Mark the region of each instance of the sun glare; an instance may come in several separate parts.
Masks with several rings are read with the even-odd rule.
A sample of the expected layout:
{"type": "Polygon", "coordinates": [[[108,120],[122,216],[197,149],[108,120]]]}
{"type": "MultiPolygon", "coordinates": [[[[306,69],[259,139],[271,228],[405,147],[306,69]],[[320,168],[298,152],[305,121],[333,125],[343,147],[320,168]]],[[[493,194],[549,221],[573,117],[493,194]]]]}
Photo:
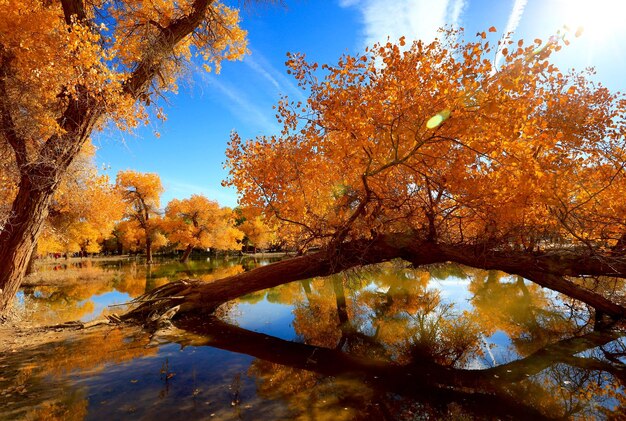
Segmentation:
{"type": "Polygon", "coordinates": [[[624,22],[624,17],[626,14],[626,0],[561,0],[563,16],[563,22],[572,32],[577,30],[582,27],[585,37],[589,37],[595,41],[601,41],[608,40],[619,31],[623,30],[624,22]]]}

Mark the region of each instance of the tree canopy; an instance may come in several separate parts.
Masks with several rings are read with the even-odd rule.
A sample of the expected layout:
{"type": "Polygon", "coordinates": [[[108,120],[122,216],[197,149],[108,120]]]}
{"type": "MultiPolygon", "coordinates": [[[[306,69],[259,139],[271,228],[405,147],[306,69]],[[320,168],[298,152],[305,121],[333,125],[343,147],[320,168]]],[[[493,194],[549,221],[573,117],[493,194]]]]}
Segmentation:
{"type": "Polygon", "coordinates": [[[185,250],[182,261],[186,261],[193,248],[216,248],[222,250],[233,250],[242,248],[238,241],[242,239],[243,234],[233,226],[232,209],[220,207],[218,203],[210,200],[201,195],[193,195],[188,199],[174,199],[168,203],[165,212],[166,217],[164,223],[170,241],[178,243],[178,247],[185,250]]]}
{"type": "Polygon", "coordinates": [[[227,183],[239,189],[242,206],[254,207],[278,219],[299,247],[373,237],[379,234],[410,232],[423,240],[451,244],[488,244],[493,247],[533,249],[574,243],[599,250],[621,244],[625,230],[624,194],[626,190],[624,145],[626,100],[623,94],[612,92],[592,80],[592,70],[561,72],[548,58],[561,47],[561,39],[507,42],[501,48],[506,60],[502,68],[495,68],[490,57],[495,49],[481,32],[475,41],[462,41],[462,33],[448,30],[430,45],[420,41],[405,46],[405,40],[373,46],[364,56],[344,55],[335,66],[308,63],[302,54],[291,54],[287,64],[300,85],[311,92],[305,103],[282,99],[277,106],[278,121],[284,125],[280,134],[244,140],[234,133],[227,153],[230,176],[227,183]]]}
{"type": "MultiPolygon", "coordinates": [[[[177,90],[176,81],[195,56],[209,69],[219,70],[222,61],[240,58],[246,51],[246,32],[239,27],[238,11],[214,0],[150,1],[105,1],[63,0],[54,2],[39,0],[8,0],[0,3],[0,155],[2,168],[17,175],[17,189],[3,185],[0,189],[0,196],[13,198],[0,234],[0,314],[10,306],[21,282],[47,216],[52,198],[72,162],[89,141],[92,133],[111,124],[122,130],[130,130],[153,114],[162,118],[163,112],[157,105],[165,92],[177,90]]],[[[12,180],[3,173],[0,179],[4,184],[12,180]]]]}

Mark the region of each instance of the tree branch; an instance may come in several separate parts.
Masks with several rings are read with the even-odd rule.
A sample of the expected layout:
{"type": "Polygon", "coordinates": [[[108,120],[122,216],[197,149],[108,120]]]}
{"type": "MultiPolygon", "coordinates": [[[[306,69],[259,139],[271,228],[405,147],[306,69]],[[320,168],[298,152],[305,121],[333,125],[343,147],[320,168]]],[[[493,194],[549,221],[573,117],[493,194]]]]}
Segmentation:
{"type": "Polygon", "coordinates": [[[3,136],[7,141],[13,150],[15,155],[16,163],[21,174],[28,164],[28,159],[25,141],[17,133],[8,102],[8,94],[6,85],[6,81],[10,74],[10,63],[12,58],[9,56],[2,44],[0,44],[0,122],[1,120],[0,130],[3,136]]]}
{"type": "Polygon", "coordinates": [[[124,91],[136,99],[144,93],[148,83],[150,82],[160,66],[165,54],[173,49],[176,44],[194,31],[203,20],[209,7],[213,2],[213,0],[195,0],[192,7],[193,12],[186,16],[177,19],[173,21],[166,27],[161,27],[159,35],[146,50],[146,54],[127,80],[124,85],[124,91]]]}

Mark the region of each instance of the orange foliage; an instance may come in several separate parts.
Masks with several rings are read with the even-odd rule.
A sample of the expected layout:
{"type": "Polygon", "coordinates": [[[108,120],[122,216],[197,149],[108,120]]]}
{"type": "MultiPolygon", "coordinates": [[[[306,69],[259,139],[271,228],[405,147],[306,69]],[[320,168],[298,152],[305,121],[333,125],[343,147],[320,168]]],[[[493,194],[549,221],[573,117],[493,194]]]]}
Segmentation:
{"type": "Polygon", "coordinates": [[[242,223],[238,227],[244,234],[250,244],[256,248],[263,249],[267,249],[272,243],[276,241],[276,236],[272,227],[267,224],[261,216],[257,216],[247,219],[242,223]]]}
{"type": "Polygon", "coordinates": [[[84,16],[74,15],[69,26],[61,2],[21,0],[9,0],[0,3],[0,37],[2,41],[0,56],[10,59],[12,72],[7,80],[7,99],[19,113],[14,113],[13,119],[21,135],[30,140],[29,146],[36,150],[40,145],[40,140],[64,132],[57,117],[67,105],[67,98],[80,94],[80,90],[88,91],[120,128],[126,129],[147,120],[146,105],[150,105],[158,91],[177,90],[176,78],[193,56],[199,56],[205,61],[207,70],[212,67],[219,71],[222,60],[232,60],[241,57],[246,51],[245,31],[240,29],[238,12],[218,2],[211,2],[206,13],[190,33],[184,35],[169,51],[157,51],[158,45],[151,45],[162,30],[175,21],[193,12],[194,2],[189,0],[173,2],[161,0],[105,2],[99,0],[85,3],[84,16]],[[153,87],[145,93],[140,104],[128,89],[134,72],[151,53],[161,63],[153,87]]]}
{"type": "Polygon", "coordinates": [[[429,45],[419,41],[403,48],[404,43],[376,45],[363,56],[343,56],[336,66],[322,65],[323,79],[317,64],[307,63],[303,55],[293,54],[287,63],[299,83],[311,92],[306,104],[282,98],[277,107],[279,122],[284,125],[280,135],[244,140],[234,133],[227,154],[230,176],[226,183],[239,189],[242,206],[254,208],[281,221],[280,231],[300,246],[354,238],[368,238],[378,233],[415,231],[423,238],[445,242],[480,242],[532,249],[538,244],[583,243],[599,247],[615,244],[626,231],[625,174],[623,170],[626,99],[589,80],[589,73],[562,72],[548,60],[552,53],[561,48],[557,39],[528,45],[506,41],[504,68],[495,69],[490,59],[493,49],[482,34],[476,41],[464,42],[457,31],[448,31],[429,45]]]}
{"type": "Polygon", "coordinates": [[[117,229],[121,234],[121,240],[125,247],[135,251],[145,247],[148,260],[151,261],[151,252],[153,246],[157,248],[166,245],[167,241],[161,230],[162,221],[160,217],[160,195],[164,191],[158,174],[150,173],[141,173],[130,170],[118,172],[116,184],[126,205],[125,220],[118,224],[117,229]]]}
{"type": "Polygon", "coordinates": [[[233,215],[231,209],[220,207],[218,203],[210,200],[201,195],[193,195],[188,199],[179,200],[174,199],[168,203],[165,212],[166,216],[164,224],[169,240],[174,243],[178,243],[179,249],[192,248],[212,248],[220,250],[233,250],[241,248],[239,242],[244,235],[233,226],[233,215]]]}
{"type": "Polygon", "coordinates": [[[99,175],[97,169],[91,160],[93,153],[92,148],[86,148],[80,159],[75,162],[54,196],[49,215],[44,226],[44,230],[38,242],[38,254],[54,253],[68,253],[81,251],[89,253],[96,253],[100,251],[101,241],[110,235],[116,221],[122,217],[124,206],[118,191],[110,184],[107,175],[99,175]]]}

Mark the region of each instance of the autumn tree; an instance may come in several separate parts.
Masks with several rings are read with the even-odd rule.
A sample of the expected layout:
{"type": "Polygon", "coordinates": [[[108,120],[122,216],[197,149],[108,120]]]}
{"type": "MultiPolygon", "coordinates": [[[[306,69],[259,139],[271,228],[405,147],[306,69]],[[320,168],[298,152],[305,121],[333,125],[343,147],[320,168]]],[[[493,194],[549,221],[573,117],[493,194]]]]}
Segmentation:
{"type": "Polygon", "coordinates": [[[624,124],[620,117],[626,105],[625,98],[591,82],[585,73],[562,73],[546,59],[559,45],[554,41],[547,43],[504,45],[505,67],[496,69],[488,58],[493,49],[487,41],[460,42],[452,31],[443,39],[428,43],[376,45],[366,56],[343,56],[336,67],[324,65],[325,78],[318,80],[317,64],[307,63],[302,55],[292,55],[288,63],[299,82],[312,92],[308,103],[296,103],[283,99],[277,107],[284,127],[281,135],[242,141],[235,133],[227,156],[231,171],[230,184],[240,189],[243,205],[256,208],[303,232],[301,244],[316,239],[328,243],[340,243],[349,238],[370,238],[376,234],[413,231],[422,240],[452,244],[481,244],[532,250],[536,246],[581,243],[596,247],[616,244],[623,232],[619,221],[625,216],[613,195],[625,186],[623,170],[624,124]]]}
{"type": "Polygon", "coordinates": [[[155,240],[162,246],[162,240],[160,210],[160,196],[163,190],[160,178],[156,173],[141,173],[130,170],[118,172],[116,184],[126,205],[124,221],[117,226],[118,230],[122,231],[122,237],[127,245],[134,244],[143,246],[146,254],[146,259],[148,263],[152,262],[152,253],[155,240]]]}
{"type": "Polygon", "coordinates": [[[174,199],[169,202],[165,211],[165,226],[170,242],[176,243],[184,252],[180,262],[185,262],[194,248],[214,248],[220,250],[234,250],[240,248],[239,240],[243,237],[242,233],[233,226],[233,215],[231,209],[220,207],[218,203],[210,200],[201,195],[193,195],[187,199],[174,199]]]}
{"type": "MultiPolygon", "coordinates": [[[[246,50],[245,32],[240,29],[237,11],[213,0],[153,1],[149,2],[64,0],[56,2],[36,0],[11,0],[0,5],[0,153],[10,156],[10,168],[19,175],[15,196],[0,236],[0,312],[6,310],[18,288],[47,214],[52,197],[69,166],[95,130],[100,130],[110,124],[124,130],[132,129],[149,117],[149,109],[164,92],[176,90],[176,79],[195,56],[200,58],[207,70],[219,70],[221,61],[240,58],[246,50]]],[[[2,195],[11,186],[2,185],[2,195]]]]}
{"type": "Polygon", "coordinates": [[[119,192],[109,180],[108,176],[99,174],[97,169],[92,160],[94,151],[88,153],[83,150],[79,157],[73,162],[51,201],[48,217],[44,223],[43,230],[36,249],[39,254],[52,253],[69,253],[73,252],[98,253],[101,248],[100,243],[110,235],[116,222],[123,216],[124,206],[119,192]]]}
{"type": "MultiPolygon", "coordinates": [[[[241,206],[275,218],[280,223],[279,230],[289,230],[292,243],[303,251],[312,246],[321,246],[321,251],[206,285],[184,285],[163,294],[187,295],[186,311],[200,308],[208,312],[221,302],[263,288],[401,257],[416,266],[451,261],[482,269],[496,269],[522,277],[580,300],[614,318],[626,317],[626,307],[572,280],[572,276],[605,275],[626,278],[626,259],[619,245],[624,235],[626,179],[624,168],[626,97],[592,81],[592,70],[561,72],[549,59],[567,41],[564,36],[530,42],[506,40],[493,47],[484,32],[467,42],[459,31],[447,31],[431,43],[417,41],[407,46],[405,39],[371,47],[363,56],[344,55],[335,66],[308,63],[302,54],[292,54],[287,63],[299,84],[311,93],[306,103],[283,98],[277,105],[278,120],[283,126],[279,134],[245,140],[234,132],[226,158],[231,172],[226,184],[238,188],[241,206]],[[491,62],[495,47],[506,57],[500,69],[491,62]]],[[[161,301],[158,305],[166,307],[174,302],[161,301]]]]}
{"type": "Polygon", "coordinates": [[[270,245],[276,241],[276,232],[265,220],[261,215],[250,215],[241,223],[236,227],[245,234],[244,241],[245,245],[250,245],[254,248],[255,254],[257,249],[267,249],[270,245]]]}

